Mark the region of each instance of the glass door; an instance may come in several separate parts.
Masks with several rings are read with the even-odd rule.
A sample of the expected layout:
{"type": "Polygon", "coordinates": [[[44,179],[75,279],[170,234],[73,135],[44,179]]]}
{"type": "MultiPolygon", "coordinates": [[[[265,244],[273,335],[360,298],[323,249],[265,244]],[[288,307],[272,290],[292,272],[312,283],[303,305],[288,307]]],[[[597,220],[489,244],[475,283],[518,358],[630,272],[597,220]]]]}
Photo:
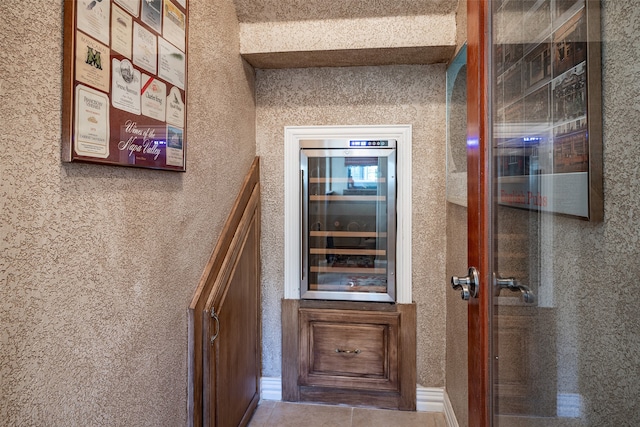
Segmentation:
{"type": "MultiPolygon", "coordinates": [[[[491,121],[489,125],[492,181],[491,230],[490,239],[492,268],[490,313],[492,421],[494,426],[576,426],[637,425],[638,412],[633,415],[622,406],[618,410],[627,414],[618,421],[601,415],[612,402],[601,391],[593,376],[616,359],[609,348],[597,348],[595,335],[600,321],[595,314],[603,302],[595,299],[587,292],[600,270],[606,270],[605,260],[593,251],[600,239],[602,208],[594,198],[593,187],[603,186],[597,172],[603,166],[598,146],[601,118],[595,111],[600,109],[600,2],[588,0],[502,0],[491,2],[492,38],[490,54],[491,121]]],[[[617,389],[616,394],[622,396],[626,393],[617,389]]]]}
{"type": "Polygon", "coordinates": [[[483,0],[467,2],[468,35],[468,248],[469,276],[453,277],[452,282],[468,300],[468,357],[469,391],[467,424],[471,427],[640,426],[640,313],[635,295],[640,254],[638,216],[639,195],[637,174],[640,145],[635,142],[640,126],[635,108],[639,84],[636,71],[640,50],[627,44],[628,34],[640,35],[636,10],[626,2],[590,0],[483,0]],[[603,135],[604,147],[597,148],[598,133],[603,135]],[[594,181],[603,167],[606,173],[594,181]]]}
{"type": "Polygon", "coordinates": [[[314,141],[301,141],[301,147],[303,250],[301,281],[301,298],[306,299],[320,299],[395,302],[395,141],[318,140],[314,141]]]}

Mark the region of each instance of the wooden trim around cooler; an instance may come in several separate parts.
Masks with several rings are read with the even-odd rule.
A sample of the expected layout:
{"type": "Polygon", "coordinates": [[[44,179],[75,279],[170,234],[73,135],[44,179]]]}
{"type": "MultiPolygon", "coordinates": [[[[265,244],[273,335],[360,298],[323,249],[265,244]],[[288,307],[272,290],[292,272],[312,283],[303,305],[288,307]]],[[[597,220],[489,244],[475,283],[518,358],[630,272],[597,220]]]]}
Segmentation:
{"type": "Polygon", "coordinates": [[[414,411],[416,407],[416,328],[417,316],[415,303],[409,304],[282,299],[282,401],[307,402],[364,406],[414,411]],[[335,343],[345,343],[345,355],[336,355],[339,351],[330,346],[335,343]],[[341,369],[331,369],[332,364],[342,357],[350,363],[336,365],[341,369]],[[331,331],[330,335],[314,335],[314,327],[318,331],[331,331]],[[376,345],[371,337],[370,333],[379,338],[376,345]],[[348,345],[356,345],[359,354],[348,345]],[[381,336],[377,336],[375,331],[383,331],[381,336]],[[363,365],[357,365],[361,357],[363,365]]]}

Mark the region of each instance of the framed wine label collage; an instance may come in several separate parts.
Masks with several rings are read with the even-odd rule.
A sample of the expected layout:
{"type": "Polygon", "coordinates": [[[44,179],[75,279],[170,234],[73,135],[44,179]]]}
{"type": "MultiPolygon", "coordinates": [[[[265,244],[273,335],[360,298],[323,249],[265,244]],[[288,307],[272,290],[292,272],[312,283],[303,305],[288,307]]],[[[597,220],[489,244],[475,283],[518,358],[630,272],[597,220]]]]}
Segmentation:
{"type": "Polygon", "coordinates": [[[188,0],[65,0],[64,49],[64,79],[62,157],[65,162],[75,161],[176,171],[186,171],[186,121],[188,22],[188,0]]]}

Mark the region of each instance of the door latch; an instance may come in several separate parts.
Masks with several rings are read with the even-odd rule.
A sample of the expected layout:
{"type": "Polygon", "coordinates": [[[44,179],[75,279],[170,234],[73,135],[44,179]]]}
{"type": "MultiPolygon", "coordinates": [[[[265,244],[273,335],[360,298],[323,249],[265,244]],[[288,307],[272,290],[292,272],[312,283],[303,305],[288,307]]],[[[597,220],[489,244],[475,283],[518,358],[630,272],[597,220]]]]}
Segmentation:
{"type": "Polygon", "coordinates": [[[525,285],[519,284],[515,278],[501,278],[495,277],[495,295],[498,296],[502,289],[507,289],[513,292],[521,292],[523,301],[524,303],[531,304],[535,302],[535,296],[529,287],[525,285]]]}
{"type": "Polygon", "coordinates": [[[477,269],[474,267],[470,267],[468,271],[468,275],[463,277],[452,276],[451,281],[451,285],[454,290],[461,290],[461,298],[464,300],[468,300],[471,298],[475,298],[478,296],[479,286],[479,277],[477,269]]]}

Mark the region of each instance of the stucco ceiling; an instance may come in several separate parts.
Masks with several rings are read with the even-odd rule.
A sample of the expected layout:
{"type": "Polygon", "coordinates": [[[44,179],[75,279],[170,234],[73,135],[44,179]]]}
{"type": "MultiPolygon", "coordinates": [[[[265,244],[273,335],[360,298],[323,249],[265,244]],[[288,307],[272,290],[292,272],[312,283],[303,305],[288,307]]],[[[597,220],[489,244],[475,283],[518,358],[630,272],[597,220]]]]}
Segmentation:
{"type": "Polygon", "coordinates": [[[432,15],[455,13],[459,0],[234,0],[239,21],[245,23],[334,19],[349,19],[395,16],[432,15]]]}

